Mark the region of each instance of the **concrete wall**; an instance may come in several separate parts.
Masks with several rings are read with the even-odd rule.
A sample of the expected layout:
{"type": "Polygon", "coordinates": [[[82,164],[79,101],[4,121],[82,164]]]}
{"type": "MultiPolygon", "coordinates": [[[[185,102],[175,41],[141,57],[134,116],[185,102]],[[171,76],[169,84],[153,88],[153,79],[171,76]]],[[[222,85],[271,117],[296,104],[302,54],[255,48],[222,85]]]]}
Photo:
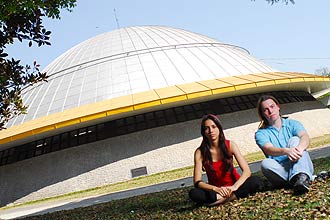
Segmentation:
{"type": "MultiPolygon", "coordinates": [[[[149,174],[160,172],[193,165],[193,153],[200,143],[200,119],[134,133],[68,149],[48,154],[0,167],[0,200],[1,206],[11,203],[19,203],[63,194],[131,179],[131,169],[146,166],[149,174]]],[[[255,110],[247,110],[220,116],[227,138],[235,141],[239,146],[243,154],[259,151],[254,141],[254,133],[258,127],[259,121],[255,110]]],[[[311,137],[321,136],[325,134],[330,134],[330,110],[325,108],[319,102],[307,102],[305,103],[294,103],[281,106],[282,114],[301,121],[305,126],[311,137]]]]}

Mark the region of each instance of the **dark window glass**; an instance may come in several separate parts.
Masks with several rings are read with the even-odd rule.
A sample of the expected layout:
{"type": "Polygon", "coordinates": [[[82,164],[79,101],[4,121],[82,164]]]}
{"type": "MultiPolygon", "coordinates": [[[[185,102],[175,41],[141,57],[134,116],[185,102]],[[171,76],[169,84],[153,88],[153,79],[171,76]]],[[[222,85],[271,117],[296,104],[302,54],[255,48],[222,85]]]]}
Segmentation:
{"type": "Polygon", "coordinates": [[[44,145],[44,140],[40,140],[36,142],[35,150],[34,152],[34,156],[37,156],[42,154],[44,145]]]}
{"type": "Polygon", "coordinates": [[[165,109],[166,120],[168,124],[171,124],[176,123],[176,119],[175,112],[174,113],[173,109],[167,109],[166,111],[165,109]]]}
{"type": "Polygon", "coordinates": [[[146,115],[145,116],[147,121],[152,120],[154,120],[154,113],[152,112],[150,113],[146,113],[146,115]]]}
{"type": "Polygon", "coordinates": [[[148,120],[147,122],[147,126],[148,128],[152,128],[157,126],[157,121],[155,120],[148,120]]]}
{"type": "Polygon", "coordinates": [[[78,139],[78,143],[81,144],[87,143],[88,137],[88,133],[87,128],[81,128],[83,129],[79,129],[77,133],[76,138],[78,139]]]}
{"type": "Polygon", "coordinates": [[[88,127],[88,142],[93,142],[97,140],[96,126],[90,126],[92,127],[88,127]]]}
{"type": "Polygon", "coordinates": [[[69,137],[70,147],[77,146],[78,144],[78,130],[73,130],[75,131],[71,131],[69,135],[69,137]]]}
{"type": "Polygon", "coordinates": [[[176,115],[184,114],[184,111],[182,107],[177,107],[173,109],[175,110],[174,111],[176,115]]]}
{"type": "Polygon", "coordinates": [[[157,119],[157,125],[160,126],[166,125],[167,123],[165,119],[166,118],[161,118],[157,119]]]}
{"type": "Polygon", "coordinates": [[[179,115],[176,116],[178,117],[176,117],[178,122],[182,122],[187,121],[185,115],[183,114],[179,115]]]}
{"type": "Polygon", "coordinates": [[[43,150],[42,154],[43,152],[43,154],[51,152],[52,137],[48,138],[46,138],[44,142],[43,150]]]}
{"type": "Polygon", "coordinates": [[[201,104],[197,103],[199,104],[193,104],[193,109],[196,111],[198,111],[202,109],[202,108],[201,104]]]}
{"type": "Polygon", "coordinates": [[[238,108],[241,110],[246,110],[247,108],[246,104],[244,103],[238,103],[238,108]]]}
{"type": "Polygon", "coordinates": [[[165,118],[164,112],[162,111],[156,111],[155,114],[156,118],[165,118]]]}
{"type": "Polygon", "coordinates": [[[232,112],[232,111],[231,107],[227,105],[228,106],[223,106],[223,114],[232,112]]]}
{"type": "Polygon", "coordinates": [[[128,131],[129,130],[125,127],[119,127],[116,131],[116,135],[122,135],[127,133],[128,131]]]}
{"type": "MultiPolygon", "coordinates": [[[[107,136],[107,132],[105,128],[105,124],[100,124],[96,125],[96,132],[97,140],[101,140],[106,138],[107,136]]],[[[110,122],[114,124],[117,122],[110,122]]],[[[106,124],[108,124],[107,122],[106,124]]]]}
{"type": "Polygon", "coordinates": [[[234,99],[230,97],[231,98],[228,98],[226,99],[229,104],[231,105],[235,104],[235,100],[234,99]]]}
{"type": "Polygon", "coordinates": [[[60,143],[61,145],[60,139],[60,135],[55,135],[54,137],[53,135],[52,142],[52,151],[55,151],[60,149],[60,143]]]}
{"type": "Polygon", "coordinates": [[[248,103],[245,103],[247,107],[247,109],[252,109],[256,107],[256,105],[255,107],[252,103],[246,102],[248,103]]]}
{"type": "Polygon", "coordinates": [[[135,124],[131,124],[133,125],[129,125],[125,128],[127,129],[127,133],[130,133],[135,131],[135,124]]]}
{"type": "Polygon", "coordinates": [[[248,96],[244,96],[246,95],[242,96],[241,97],[242,101],[246,103],[251,101],[249,100],[248,96]]]}
{"type": "Polygon", "coordinates": [[[232,105],[230,106],[233,112],[239,111],[240,110],[238,106],[234,104],[235,105],[232,105]]]}
{"type": "Polygon", "coordinates": [[[197,118],[194,112],[189,112],[185,114],[187,115],[186,116],[187,120],[192,120],[197,118]]]}
{"type": "Polygon", "coordinates": [[[134,116],[130,117],[126,118],[125,124],[126,123],[128,125],[134,124],[135,122],[135,117],[134,116]]]}
{"type": "Polygon", "coordinates": [[[193,107],[190,105],[186,105],[188,106],[184,106],[183,109],[185,113],[189,113],[194,111],[193,107]]]}
{"type": "Polygon", "coordinates": [[[115,121],[115,122],[118,127],[125,126],[125,119],[119,119],[115,121]]]}
{"type": "Polygon", "coordinates": [[[65,132],[67,133],[62,133],[61,136],[61,149],[63,149],[69,147],[69,133],[65,132]]]}
{"type": "Polygon", "coordinates": [[[143,130],[147,129],[147,127],[146,123],[143,122],[136,125],[136,130],[140,130],[138,131],[143,130]]]}

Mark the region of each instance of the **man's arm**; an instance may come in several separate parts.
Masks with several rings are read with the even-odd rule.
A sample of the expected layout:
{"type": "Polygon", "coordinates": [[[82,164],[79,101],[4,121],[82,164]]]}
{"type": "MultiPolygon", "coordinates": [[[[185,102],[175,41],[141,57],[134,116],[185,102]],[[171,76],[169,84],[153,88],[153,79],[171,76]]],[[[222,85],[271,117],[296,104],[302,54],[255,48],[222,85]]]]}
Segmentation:
{"type": "Polygon", "coordinates": [[[302,152],[308,148],[310,143],[310,141],[308,133],[305,131],[300,131],[298,134],[299,139],[300,137],[300,141],[299,144],[295,147],[301,152],[302,152]]]}
{"type": "Polygon", "coordinates": [[[300,139],[299,143],[296,147],[288,148],[278,148],[273,146],[273,144],[269,143],[265,144],[262,148],[265,154],[274,156],[287,155],[290,161],[295,161],[301,158],[303,151],[307,149],[309,145],[309,136],[306,131],[300,131],[298,135],[300,139]]]}
{"type": "Polygon", "coordinates": [[[271,143],[266,143],[262,148],[263,152],[267,155],[276,156],[287,155],[289,148],[282,148],[276,147],[271,143]]]}
{"type": "Polygon", "coordinates": [[[263,150],[265,154],[275,156],[287,155],[290,161],[294,162],[301,158],[303,151],[299,151],[301,150],[296,147],[290,148],[279,148],[275,147],[270,143],[268,143],[264,145],[262,149],[263,150]]]}

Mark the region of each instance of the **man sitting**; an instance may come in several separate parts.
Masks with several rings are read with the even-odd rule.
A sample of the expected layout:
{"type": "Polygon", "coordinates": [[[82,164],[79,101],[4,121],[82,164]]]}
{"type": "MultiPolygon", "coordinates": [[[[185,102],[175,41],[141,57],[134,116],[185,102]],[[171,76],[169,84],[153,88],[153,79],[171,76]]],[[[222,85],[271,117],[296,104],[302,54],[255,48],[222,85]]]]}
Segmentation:
{"type": "Polygon", "coordinates": [[[288,185],[293,187],[294,194],[298,195],[303,194],[309,191],[310,184],[310,180],[312,180],[314,171],[312,162],[308,153],[306,150],[309,145],[309,137],[305,129],[301,123],[295,120],[282,118],[280,114],[280,109],[279,102],[272,96],[265,95],[260,97],[257,107],[259,116],[261,121],[259,128],[255,134],[255,139],[257,144],[263,151],[267,158],[262,161],[261,166],[262,172],[275,188],[282,188],[288,185]]]}

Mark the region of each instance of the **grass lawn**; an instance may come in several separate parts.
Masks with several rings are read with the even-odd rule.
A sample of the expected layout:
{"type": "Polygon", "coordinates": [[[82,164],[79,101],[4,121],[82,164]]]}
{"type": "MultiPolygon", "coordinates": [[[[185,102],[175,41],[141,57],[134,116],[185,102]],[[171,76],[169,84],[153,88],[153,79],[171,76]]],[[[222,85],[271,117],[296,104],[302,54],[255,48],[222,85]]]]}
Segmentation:
{"type": "MultiPolygon", "coordinates": [[[[292,196],[291,190],[285,189],[272,191],[260,192],[255,195],[245,199],[237,200],[221,206],[211,207],[197,206],[190,201],[187,195],[191,187],[187,187],[123,199],[83,208],[79,208],[72,210],[56,212],[44,215],[24,218],[26,220],[86,220],[129,219],[330,219],[330,177],[324,181],[313,181],[310,192],[301,196],[292,196]]],[[[325,170],[330,171],[330,157],[314,160],[315,173],[325,170]]]]}

